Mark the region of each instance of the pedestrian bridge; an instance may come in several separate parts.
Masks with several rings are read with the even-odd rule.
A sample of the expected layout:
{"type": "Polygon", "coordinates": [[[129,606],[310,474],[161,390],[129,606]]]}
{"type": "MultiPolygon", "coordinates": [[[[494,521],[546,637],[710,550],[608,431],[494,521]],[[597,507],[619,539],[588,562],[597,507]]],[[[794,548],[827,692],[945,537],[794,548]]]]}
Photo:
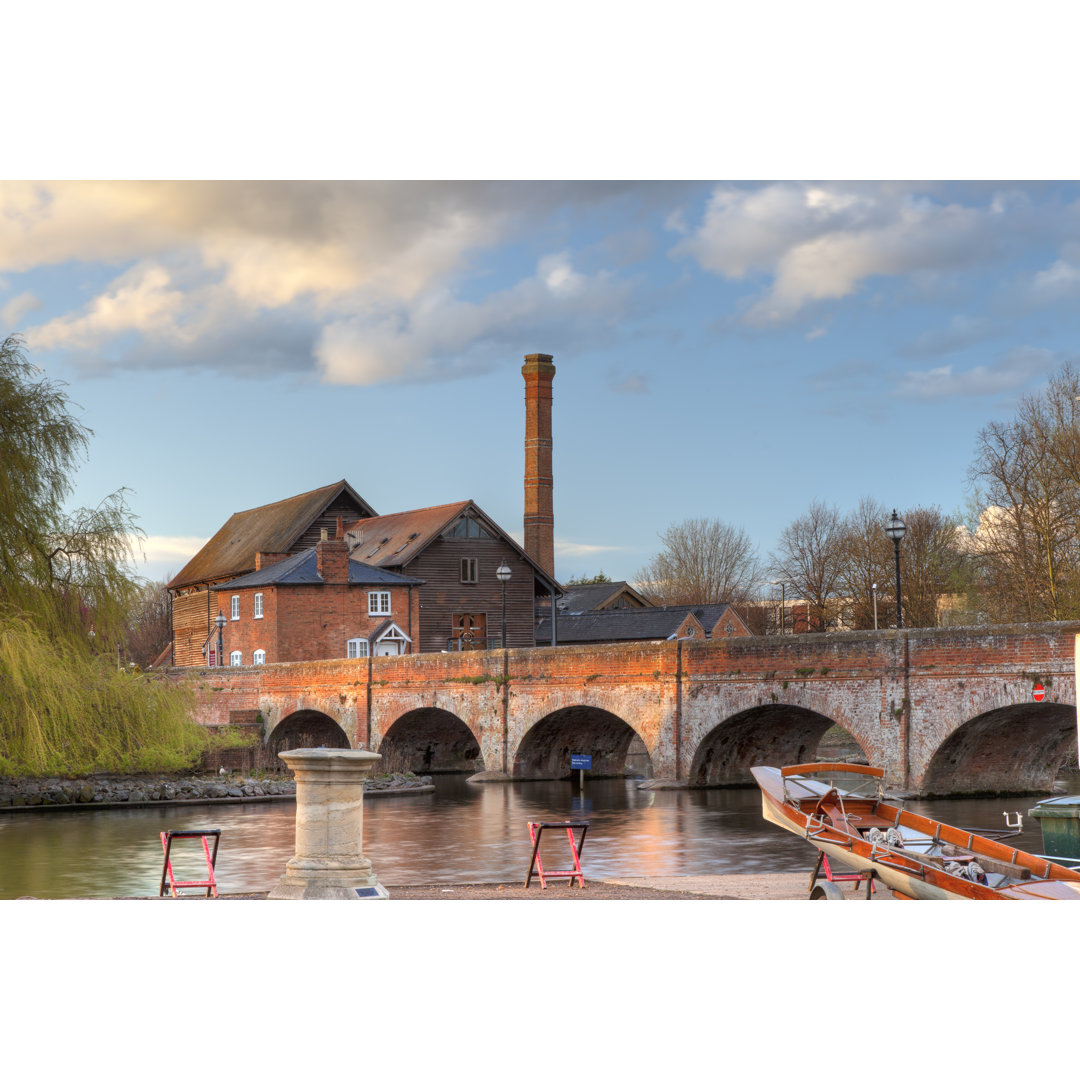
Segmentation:
{"type": "Polygon", "coordinates": [[[197,719],[206,724],[259,721],[268,753],[301,745],[361,746],[383,754],[388,768],[424,772],[490,770],[521,778],[569,777],[571,753],[592,754],[592,776],[641,774],[697,786],[749,785],[751,765],[814,761],[841,729],[853,754],[885,770],[888,786],[922,793],[1047,792],[1062,765],[1077,754],[1074,647],[1079,623],[734,638],[416,655],[173,672],[173,677],[197,683],[197,719]]]}

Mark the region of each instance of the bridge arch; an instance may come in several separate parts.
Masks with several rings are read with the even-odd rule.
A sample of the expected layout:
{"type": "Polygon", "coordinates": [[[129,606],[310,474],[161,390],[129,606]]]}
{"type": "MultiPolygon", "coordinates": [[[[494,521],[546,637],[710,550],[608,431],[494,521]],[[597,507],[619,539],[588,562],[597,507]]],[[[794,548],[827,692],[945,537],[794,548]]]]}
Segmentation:
{"type": "Polygon", "coordinates": [[[306,748],[327,747],[337,749],[350,749],[350,741],[344,729],[330,716],[317,710],[303,709],[286,716],[273,727],[267,739],[267,750],[270,761],[285,766],[276,755],[282,751],[306,748]]]}
{"type": "Polygon", "coordinates": [[[384,757],[378,769],[388,772],[412,772],[422,774],[475,772],[485,769],[480,743],[468,725],[454,713],[435,707],[411,709],[393,722],[383,735],[375,751],[384,757]]]}
{"type": "Polygon", "coordinates": [[[571,754],[586,753],[592,756],[591,777],[603,777],[652,774],[651,758],[641,737],[631,725],[615,714],[595,706],[576,705],[563,708],[542,717],[523,736],[514,756],[512,774],[515,778],[558,779],[572,777],[571,754]]]}
{"type": "MultiPolygon", "coordinates": [[[[832,719],[810,709],[789,704],[761,704],[737,713],[721,722],[703,737],[692,759],[688,780],[690,787],[729,787],[754,785],[749,769],[757,765],[785,765],[817,760],[823,736],[838,727],[832,719]]],[[[862,744],[855,735],[843,729],[849,737],[845,743],[838,739],[838,749],[851,749],[865,761],[862,744]]],[[[839,755],[829,751],[829,759],[839,755]]]]}
{"type": "Polygon", "coordinates": [[[1052,791],[1055,777],[1076,746],[1076,711],[1073,706],[1050,702],[1034,703],[1028,702],[996,708],[968,720],[946,738],[931,758],[919,788],[925,794],[1042,793],[1052,791]]]}

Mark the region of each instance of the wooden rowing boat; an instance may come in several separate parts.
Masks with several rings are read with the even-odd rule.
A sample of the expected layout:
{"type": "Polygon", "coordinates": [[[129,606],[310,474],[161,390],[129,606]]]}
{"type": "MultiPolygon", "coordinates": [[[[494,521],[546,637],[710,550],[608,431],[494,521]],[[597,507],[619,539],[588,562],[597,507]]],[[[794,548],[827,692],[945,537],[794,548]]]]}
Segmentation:
{"type": "MultiPolygon", "coordinates": [[[[755,767],[751,771],[762,792],[764,818],[812,843],[834,868],[880,881],[897,896],[917,899],[1080,899],[1080,873],[1040,857],[1026,853],[981,833],[963,830],[908,811],[886,796],[882,787],[883,769],[836,761],[783,767],[755,767]]],[[[835,888],[818,889],[816,898],[842,897],[835,888]]]]}

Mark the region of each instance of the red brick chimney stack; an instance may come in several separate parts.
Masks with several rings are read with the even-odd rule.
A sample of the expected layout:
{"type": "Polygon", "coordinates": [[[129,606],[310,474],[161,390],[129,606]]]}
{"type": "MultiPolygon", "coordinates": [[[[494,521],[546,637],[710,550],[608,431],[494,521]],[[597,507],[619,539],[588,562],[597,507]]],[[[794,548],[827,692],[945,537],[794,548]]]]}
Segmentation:
{"type": "Polygon", "coordinates": [[[552,383],[556,369],[549,354],[526,354],[522,372],[526,387],[525,471],[524,476],[524,546],[526,553],[554,579],[554,538],[552,451],[552,383]]]}
{"type": "Polygon", "coordinates": [[[344,537],[341,520],[339,517],[334,538],[330,539],[325,528],[321,530],[322,537],[316,545],[316,558],[317,570],[324,583],[345,584],[349,579],[349,552],[344,537]]]}

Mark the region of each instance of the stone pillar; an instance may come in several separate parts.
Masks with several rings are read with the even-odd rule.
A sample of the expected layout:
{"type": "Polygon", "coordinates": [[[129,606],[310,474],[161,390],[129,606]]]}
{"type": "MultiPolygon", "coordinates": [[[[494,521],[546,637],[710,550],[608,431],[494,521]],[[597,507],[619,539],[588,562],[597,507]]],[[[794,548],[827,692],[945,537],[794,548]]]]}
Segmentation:
{"type": "Polygon", "coordinates": [[[269,894],[269,899],[388,899],[388,892],[378,882],[370,861],[363,854],[363,784],[380,755],[360,750],[318,748],[284,751],[278,755],[296,775],[296,848],[278,884],[269,894]]]}
{"type": "Polygon", "coordinates": [[[552,435],[552,386],[555,369],[551,355],[545,354],[526,354],[522,372],[526,386],[526,416],[524,494],[524,551],[554,579],[552,435]]]}

